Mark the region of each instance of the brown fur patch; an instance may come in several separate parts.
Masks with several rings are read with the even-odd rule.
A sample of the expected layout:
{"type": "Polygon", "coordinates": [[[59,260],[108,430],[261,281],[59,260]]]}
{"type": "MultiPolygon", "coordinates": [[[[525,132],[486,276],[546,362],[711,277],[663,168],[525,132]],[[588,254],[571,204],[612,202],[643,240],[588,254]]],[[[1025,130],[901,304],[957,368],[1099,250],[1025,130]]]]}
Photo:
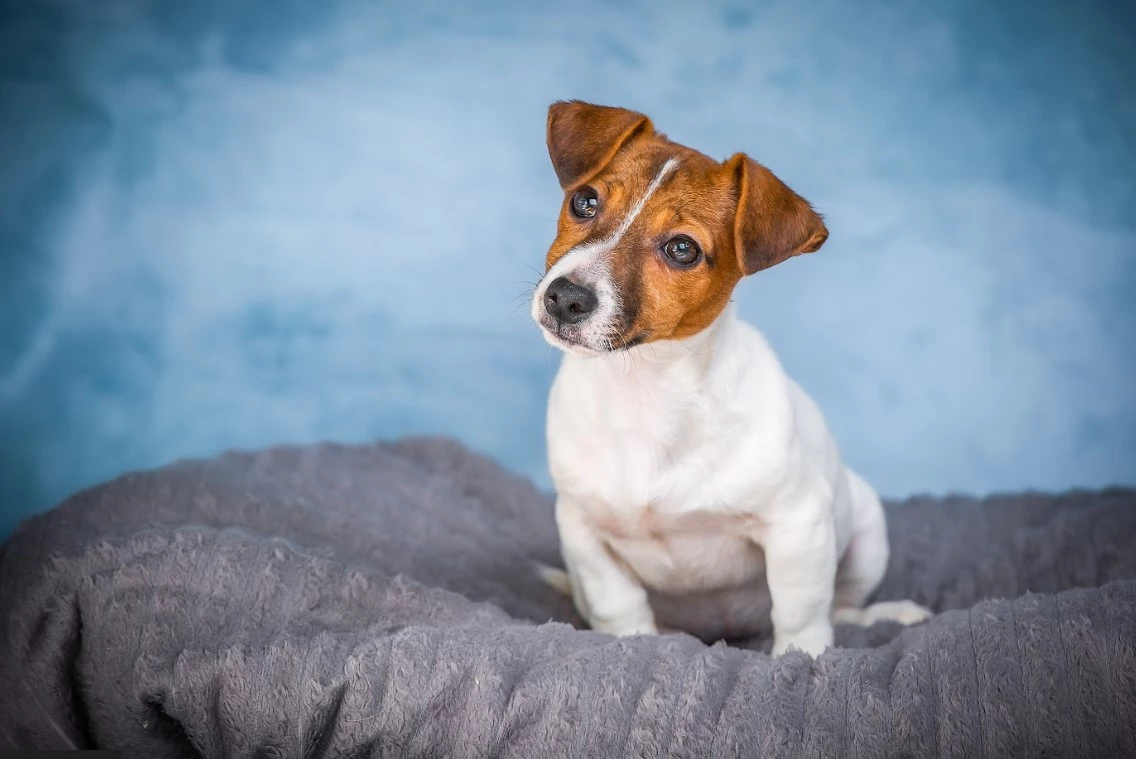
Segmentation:
{"type": "Polygon", "coordinates": [[[586,182],[612,159],[621,146],[637,132],[653,133],[651,122],[642,114],[625,109],[593,105],[577,101],[553,103],[548,112],[546,135],[550,156],[561,186],[565,188],[586,182]]]}
{"type": "Polygon", "coordinates": [[[549,268],[575,247],[609,238],[617,230],[670,158],[679,161],[608,256],[610,271],[623,306],[620,334],[614,341],[614,347],[692,336],[708,327],[727,305],[735,285],[744,276],[798,254],[817,250],[828,235],[823,223],[807,203],[766,169],[740,153],[723,164],[658,134],[646,117],[635,112],[574,102],[553,105],[549,117],[549,150],[566,193],[556,236],[545,261],[549,268]],[[704,255],[691,267],[674,266],[662,251],[666,243],[679,234],[695,240],[704,255]],[[571,196],[584,185],[595,189],[600,200],[595,218],[579,219],[571,212],[571,196]]]}
{"type": "Polygon", "coordinates": [[[782,182],[770,170],[740,152],[726,162],[737,178],[739,202],[735,225],[735,231],[739,265],[747,275],[783,262],[794,255],[813,252],[820,248],[828,237],[828,231],[821,218],[807,202],[782,182]]]}

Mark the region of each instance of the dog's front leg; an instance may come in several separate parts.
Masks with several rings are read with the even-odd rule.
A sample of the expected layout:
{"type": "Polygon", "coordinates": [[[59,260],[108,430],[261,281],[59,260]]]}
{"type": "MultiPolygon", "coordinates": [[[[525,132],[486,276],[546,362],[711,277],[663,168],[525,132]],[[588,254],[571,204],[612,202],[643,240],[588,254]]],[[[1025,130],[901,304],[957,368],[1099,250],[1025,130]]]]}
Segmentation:
{"type": "Polygon", "coordinates": [[[560,536],[562,553],[572,584],[574,602],[578,610],[594,630],[616,635],[653,634],[658,633],[645,589],[627,569],[612,556],[609,549],[596,535],[584,517],[584,511],[570,500],[560,497],[556,506],[556,520],[560,536]]]}
{"type": "Polygon", "coordinates": [[[788,523],[767,525],[760,539],[766,558],[766,572],[772,605],[771,614],[774,634],[773,655],[778,656],[792,646],[815,656],[833,643],[833,628],[830,620],[837,560],[833,520],[820,517],[808,518],[797,512],[788,523]]]}

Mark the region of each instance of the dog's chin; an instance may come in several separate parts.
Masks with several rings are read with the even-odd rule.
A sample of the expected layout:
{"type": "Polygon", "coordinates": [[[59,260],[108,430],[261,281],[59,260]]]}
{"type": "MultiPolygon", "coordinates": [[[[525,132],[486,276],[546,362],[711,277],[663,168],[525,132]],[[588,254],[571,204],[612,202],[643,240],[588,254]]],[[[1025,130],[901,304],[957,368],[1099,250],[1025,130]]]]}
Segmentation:
{"type": "Polygon", "coordinates": [[[584,325],[577,324],[573,325],[558,324],[552,317],[546,314],[541,314],[536,320],[546,341],[552,346],[570,354],[587,357],[596,357],[608,352],[605,346],[597,346],[590,340],[584,325]]]}
{"type": "Polygon", "coordinates": [[[541,332],[545,339],[550,345],[570,354],[586,357],[597,357],[610,351],[596,349],[582,342],[578,338],[571,335],[559,335],[553,330],[541,323],[541,332]]]}

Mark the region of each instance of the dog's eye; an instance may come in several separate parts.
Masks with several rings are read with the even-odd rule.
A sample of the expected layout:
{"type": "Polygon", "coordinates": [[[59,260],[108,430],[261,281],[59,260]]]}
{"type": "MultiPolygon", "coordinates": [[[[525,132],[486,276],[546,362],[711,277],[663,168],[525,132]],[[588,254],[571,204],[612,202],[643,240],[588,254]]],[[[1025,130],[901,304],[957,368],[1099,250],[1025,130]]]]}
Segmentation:
{"type": "Polygon", "coordinates": [[[596,214],[598,207],[598,196],[595,190],[589,187],[585,187],[574,194],[571,203],[571,208],[574,215],[580,218],[593,218],[596,214]]]}
{"type": "Polygon", "coordinates": [[[663,250],[667,257],[677,264],[684,266],[688,266],[698,261],[701,255],[701,250],[693,240],[685,236],[678,236],[665,243],[663,250]]]}

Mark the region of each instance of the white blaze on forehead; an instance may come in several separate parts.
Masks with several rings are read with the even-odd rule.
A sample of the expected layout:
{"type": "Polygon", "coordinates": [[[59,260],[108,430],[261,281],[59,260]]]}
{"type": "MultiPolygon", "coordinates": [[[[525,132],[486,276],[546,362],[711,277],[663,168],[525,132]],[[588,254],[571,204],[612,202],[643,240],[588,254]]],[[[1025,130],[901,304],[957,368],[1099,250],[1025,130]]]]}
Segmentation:
{"type": "Polygon", "coordinates": [[[671,158],[666,161],[643,195],[632,208],[618,229],[601,243],[607,248],[614,247],[628,230],[652,196],[658,189],[667,176],[679,165],[679,159],[671,158]]]}
{"type": "Polygon", "coordinates": [[[621,305],[618,293],[611,280],[609,263],[607,255],[621,240],[640,214],[649,200],[680,162],[678,158],[670,158],[662,166],[643,195],[632,207],[617,229],[609,235],[599,240],[581,245],[568,251],[544,276],[534,295],[532,306],[532,318],[540,323],[544,297],[548,284],[560,277],[572,275],[581,284],[593,288],[599,301],[596,311],[581,327],[581,335],[594,350],[603,350],[602,343],[609,335],[621,305]]]}

